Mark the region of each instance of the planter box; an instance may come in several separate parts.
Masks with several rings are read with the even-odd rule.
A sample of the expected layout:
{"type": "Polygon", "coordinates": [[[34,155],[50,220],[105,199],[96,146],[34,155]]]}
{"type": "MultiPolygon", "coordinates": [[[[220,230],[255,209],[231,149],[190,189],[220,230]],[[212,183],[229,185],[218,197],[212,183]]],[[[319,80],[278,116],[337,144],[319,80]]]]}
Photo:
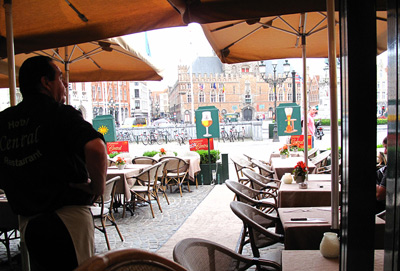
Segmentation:
{"type": "Polygon", "coordinates": [[[226,179],[229,179],[228,157],[228,154],[221,154],[221,157],[222,163],[200,164],[201,171],[197,176],[199,184],[210,185],[212,180],[212,170],[216,170],[216,177],[215,184],[220,184],[224,183],[226,179]]]}

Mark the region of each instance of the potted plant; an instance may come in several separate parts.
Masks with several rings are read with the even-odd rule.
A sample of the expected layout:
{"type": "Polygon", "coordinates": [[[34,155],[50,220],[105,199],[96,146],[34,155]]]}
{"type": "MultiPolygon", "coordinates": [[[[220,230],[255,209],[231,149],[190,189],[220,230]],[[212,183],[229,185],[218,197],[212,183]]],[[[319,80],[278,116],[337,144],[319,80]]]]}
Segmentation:
{"type": "MultiPolygon", "coordinates": [[[[216,150],[210,150],[210,160],[208,154],[208,150],[199,150],[195,151],[200,155],[200,164],[201,172],[197,175],[199,183],[203,184],[208,185],[212,183],[212,171],[215,170],[215,174],[216,178],[215,183],[223,183],[227,177],[222,165],[225,163],[216,163],[220,158],[220,151],[216,150]]],[[[223,159],[224,161],[224,156],[223,159]]]]}
{"type": "Polygon", "coordinates": [[[294,174],[294,178],[297,184],[298,183],[303,183],[305,180],[308,173],[308,168],[304,162],[303,161],[299,161],[294,168],[293,172],[292,173],[294,174]]]}
{"type": "Polygon", "coordinates": [[[124,158],[120,157],[118,157],[116,161],[116,164],[118,168],[119,169],[121,170],[125,168],[126,162],[126,160],[124,158]]]}
{"type": "Polygon", "coordinates": [[[281,158],[284,159],[288,158],[289,156],[289,150],[287,145],[286,144],[281,148],[279,149],[280,155],[281,158]]]}

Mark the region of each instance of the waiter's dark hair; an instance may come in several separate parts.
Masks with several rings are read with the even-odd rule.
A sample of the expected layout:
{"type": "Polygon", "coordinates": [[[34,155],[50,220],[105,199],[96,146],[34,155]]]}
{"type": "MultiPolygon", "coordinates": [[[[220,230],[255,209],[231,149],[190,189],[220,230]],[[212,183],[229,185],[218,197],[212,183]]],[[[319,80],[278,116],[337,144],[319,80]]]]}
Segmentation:
{"type": "Polygon", "coordinates": [[[49,63],[53,60],[46,56],[36,56],[25,60],[19,70],[19,85],[21,94],[25,97],[36,94],[40,91],[41,87],[41,79],[44,75],[52,82],[55,78],[55,72],[54,68],[49,63]]]}

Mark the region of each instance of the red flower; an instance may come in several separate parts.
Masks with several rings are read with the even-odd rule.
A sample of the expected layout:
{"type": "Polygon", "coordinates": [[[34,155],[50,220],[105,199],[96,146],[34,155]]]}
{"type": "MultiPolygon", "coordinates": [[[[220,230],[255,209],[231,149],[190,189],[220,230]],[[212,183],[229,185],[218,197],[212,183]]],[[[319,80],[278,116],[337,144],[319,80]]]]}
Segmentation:
{"type": "Polygon", "coordinates": [[[166,154],[166,152],[164,148],[161,148],[160,151],[161,154],[166,154]]]}

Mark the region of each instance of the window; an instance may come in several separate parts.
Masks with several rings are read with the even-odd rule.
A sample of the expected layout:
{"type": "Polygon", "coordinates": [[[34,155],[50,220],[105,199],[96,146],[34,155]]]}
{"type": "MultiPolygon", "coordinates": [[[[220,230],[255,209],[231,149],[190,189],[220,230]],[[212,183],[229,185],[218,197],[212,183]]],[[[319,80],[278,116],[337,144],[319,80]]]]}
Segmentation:
{"type": "Polygon", "coordinates": [[[137,82],[135,82],[134,85],[137,86],[140,84],[137,82]]]}
{"type": "Polygon", "coordinates": [[[249,71],[249,67],[247,66],[243,66],[242,69],[242,73],[248,73],[249,71]]]}
{"type": "Polygon", "coordinates": [[[210,97],[210,101],[211,103],[215,103],[216,101],[216,94],[214,89],[211,93],[210,97]]]}
{"type": "Polygon", "coordinates": [[[190,103],[192,102],[192,98],[191,93],[188,92],[187,95],[187,102],[190,103]]]}
{"type": "Polygon", "coordinates": [[[223,92],[220,92],[219,95],[219,102],[225,102],[225,96],[223,92]]]}
{"type": "Polygon", "coordinates": [[[292,92],[288,92],[287,96],[287,100],[290,101],[292,101],[293,96],[292,98],[292,92]]]}
{"type": "Polygon", "coordinates": [[[281,91],[279,91],[278,96],[278,101],[283,101],[284,100],[283,96],[283,92],[281,91]]]}
{"type": "Polygon", "coordinates": [[[140,109],[140,101],[136,100],[135,103],[135,109],[140,109]]]}
{"type": "Polygon", "coordinates": [[[296,96],[296,100],[299,101],[301,101],[301,93],[299,92],[297,92],[296,96]]]}
{"type": "Polygon", "coordinates": [[[251,95],[250,94],[246,94],[245,97],[245,103],[247,104],[251,104],[251,95]]]}
{"type": "Polygon", "coordinates": [[[274,96],[273,91],[270,91],[268,95],[268,101],[274,101],[274,96]]]}
{"type": "Polygon", "coordinates": [[[235,86],[233,86],[233,94],[235,94],[235,86]]]}
{"type": "Polygon", "coordinates": [[[135,96],[133,97],[137,98],[140,98],[139,91],[139,89],[135,89],[135,96]]]}
{"type": "Polygon", "coordinates": [[[246,93],[249,93],[251,90],[250,83],[251,82],[247,81],[245,83],[245,89],[246,93]]]}
{"type": "Polygon", "coordinates": [[[101,88],[102,87],[98,86],[98,92],[97,99],[102,99],[102,93],[101,88]]]}
{"type": "Polygon", "coordinates": [[[205,96],[203,91],[202,90],[199,94],[199,103],[204,103],[205,101],[205,96]]]}

